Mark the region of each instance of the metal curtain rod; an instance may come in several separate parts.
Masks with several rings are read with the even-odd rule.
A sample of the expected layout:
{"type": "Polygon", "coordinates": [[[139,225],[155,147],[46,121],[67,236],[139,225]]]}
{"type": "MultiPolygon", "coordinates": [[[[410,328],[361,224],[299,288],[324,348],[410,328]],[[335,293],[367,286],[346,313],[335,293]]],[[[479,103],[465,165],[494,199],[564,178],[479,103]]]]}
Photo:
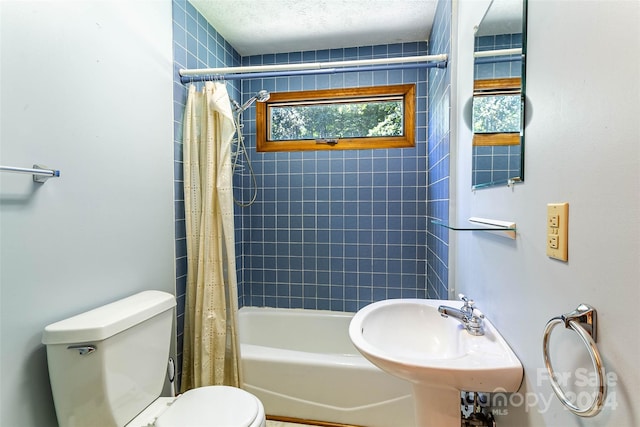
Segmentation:
{"type": "Polygon", "coordinates": [[[519,55],[523,53],[521,48],[513,48],[511,49],[502,49],[496,50],[480,51],[474,52],[474,57],[477,58],[493,56],[519,55]]]}
{"type": "Polygon", "coordinates": [[[194,76],[215,74],[219,75],[243,73],[251,73],[277,71],[289,71],[344,67],[369,65],[392,64],[415,62],[445,61],[449,58],[447,54],[442,54],[438,55],[427,55],[406,57],[386,58],[341,61],[289,64],[280,64],[256,66],[227,67],[200,69],[179,69],[180,76],[194,76]]]}
{"type": "Polygon", "coordinates": [[[60,171],[58,170],[48,168],[45,166],[36,164],[31,168],[26,168],[6,166],[0,166],[0,171],[2,172],[23,173],[32,174],[34,182],[42,183],[46,182],[49,178],[54,177],[60,177],[60,171]]]}
{"type": "Polygon", "coordinates": [[[504,49],[474,52],[474,64],[480,64],[495,63],[510,62],[522,60],[522,48],[513,48],[511,49],[504,49]]]}
{"type": "Polygon", "coordinates": [[[296,76],[312,74],[324,74],[347,73],[351,72],[419,68],[446,68],[448,54],[436,55],[407,56],[395,58],[387,58],[367,59],[348,61],[320,62],[310,62],[299,64],[262,65],[247,67],[205,68],[187,70],[183,69],[179,70],[180,82],[185,83],[194,82],[218,78],[222,80],[239,80],[243,79],[288,76],[296,76]]]}
{"type": "Polygon", "coordinates": [[[288,76],[313,75],[333,74],[340,73],[355,72],[378,71],[400,69],[437,68],[447,68],[447,61],[407,64],[374,65],[336,68],[297,70],[276,71],[268,72],[257,72],[219,75],[218,74],[181,76],[181,81],[183,84],[202,81],[219,79],[222,80],[238,80],[256,78],[264,78],[288,76]]]}

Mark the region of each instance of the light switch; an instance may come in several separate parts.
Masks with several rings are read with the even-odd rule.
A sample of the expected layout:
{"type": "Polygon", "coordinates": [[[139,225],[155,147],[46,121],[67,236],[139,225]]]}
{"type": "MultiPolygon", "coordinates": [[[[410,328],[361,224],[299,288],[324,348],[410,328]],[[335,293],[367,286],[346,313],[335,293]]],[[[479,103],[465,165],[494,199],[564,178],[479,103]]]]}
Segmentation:
{"type": "Polygon", "coordinates": [[[563,261],[568,261],[568,215],[569,203],[551,203],[547,205],[547,248],[546,252],[549,257],[563,261]]]}

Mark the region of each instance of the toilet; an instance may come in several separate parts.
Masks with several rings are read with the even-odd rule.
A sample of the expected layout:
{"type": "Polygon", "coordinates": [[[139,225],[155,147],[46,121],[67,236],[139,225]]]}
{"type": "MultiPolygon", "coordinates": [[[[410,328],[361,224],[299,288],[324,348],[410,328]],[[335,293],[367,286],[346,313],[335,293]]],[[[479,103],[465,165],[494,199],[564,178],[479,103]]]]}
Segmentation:
{"type": "Polygon", "coordinates": [[[159,291],[145,291],[47,326],[43,333],[42,341],[46,346],[50,381],[59,427],[111,426],[124,427],[201,427],[266,427],[264,407],[257,397],[241,389],[227,386],[208,386],[190,390],[176,397],[161,397],[167,371],[174,313],[175,299],[173,295],[159,291]]]}

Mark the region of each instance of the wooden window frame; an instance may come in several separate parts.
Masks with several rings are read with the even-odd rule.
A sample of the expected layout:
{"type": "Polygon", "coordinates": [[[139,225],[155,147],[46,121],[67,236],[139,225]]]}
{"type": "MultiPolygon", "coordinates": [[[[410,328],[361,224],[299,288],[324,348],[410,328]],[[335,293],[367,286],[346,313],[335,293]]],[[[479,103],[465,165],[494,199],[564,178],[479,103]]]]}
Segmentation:
{"type": "MultiPolygon", "coordinates": [[[[506,94],[513,95],[520,93],[522,89],[520,76],[515,78],[484,79],[474,80],[474,96],[481,96],[506,94]]],[[[520,145],[521,136],[521,132],[506,132],[502,133],[491,133],[473,134],[473,146],[507,146],[520,145]]]]}
{"type": "Polygon", "coordinates": [[[305,91],[271,93],[268,101],[261,103],[256,103],[256,151],[261,152],[343,150],[394,148],[415,147],[415,84],[399,85],[305,91]],[[393,97],[402,96],[403,102],[403,136],[344,138],[339,138],[337,142],[319,143],[315,140],[305,140],[273,141],[268,139],[270,126],[268,113],[270,105],[283,102],[318,101],[325,101],[329,100],[339,102],[347,99],[368,98],[373,97],[386,96],[393,97]]]}

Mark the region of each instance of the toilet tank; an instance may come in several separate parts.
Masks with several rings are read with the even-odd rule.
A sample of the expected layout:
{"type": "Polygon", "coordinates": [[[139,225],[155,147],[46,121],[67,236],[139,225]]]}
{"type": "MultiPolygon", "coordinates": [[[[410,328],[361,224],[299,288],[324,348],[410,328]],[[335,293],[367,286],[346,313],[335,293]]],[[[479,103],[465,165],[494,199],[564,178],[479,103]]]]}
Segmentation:
{"type": "Polygon", "coordinates": [[[159,291],[145,291],[47,326],[43,333],[42,342],[46,345],[50,380],[59,427],[112,426],[123,427],[161,394],[167,370],[175,303],[174,295],[159,291]]]}

